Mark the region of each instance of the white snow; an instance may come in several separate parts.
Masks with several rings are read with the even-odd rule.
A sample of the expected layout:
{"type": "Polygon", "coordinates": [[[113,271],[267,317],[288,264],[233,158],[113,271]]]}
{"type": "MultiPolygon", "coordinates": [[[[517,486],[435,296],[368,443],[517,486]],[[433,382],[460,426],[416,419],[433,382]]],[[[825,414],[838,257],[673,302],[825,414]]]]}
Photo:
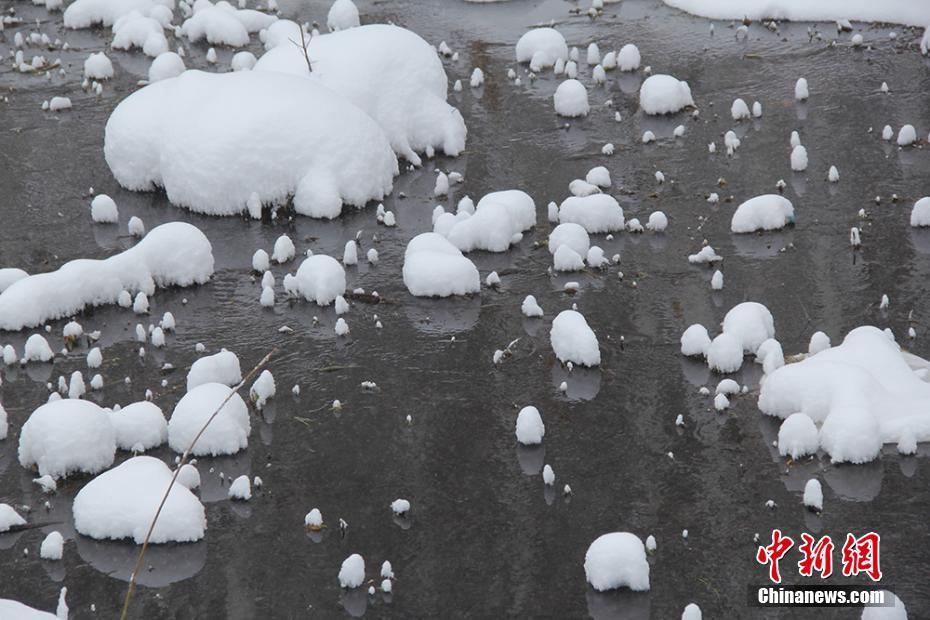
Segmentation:
{"type": "Polygon", "coordinates": [[[823,507],[823,493],[821,483],[816,479],[809,479],[805,485],[803,496],[803,504],[809,508],[818,511],[822,511],[823,507]]]}
{"type": "Polygon", "coordinates": [[[108,195],[101,194],[94,197],[91,203],[91,210],[92,220],[97,223],[117,223],[118,219],[118,211],[116,203],[108,195]]]}
{"type": "Polygon", "coordinates": [[[667,229],[668,223],[668,217],[661,211],[653,211],[650,215],[646,224],[647,229],[654,232],[663,232],[667,229]]]}
{"type": "Polygon", "coordinates": [[[583,263],[583,257],[586,257],[590,246],[590,242],[588,234],[584,227],[579,224],[571,222],[566,222],[555,227],[549,235],[548,248],[555,260],[555,269],[560,270],[573,270],[562,268],[574,262],[583,263]]]}
{"type": "Polygon", "coordinates": [[[521,311],[523,315],[529,318],[537,318],[543,316],[543,310],[539,305],[536,299],[533,295],[527,295],[521,305],[521,311]]]}
{"type": "Polygon", "coordinates": [[[518,442],[524,445],[534,445],[542,443],[543,438],[545,434],[545,427],[540,414],[537,408],[532,406],[528,406],[521,409],[517,417],[515,434],[518,442]]]}
{"type": "Polygon", "coordinates": [[[358,554],[353,554],[344,560],[341,566],[338,577],[341,588],[356,588],[360,586],[364,583],[365,575],[365,563],[363,557],[358,554]]]}
{"type": "Polygon", "coordinates": [[[409,501],[405,499],[399,498],[393,501],[390,506],[392,511],[395,515],[402,516],[406,515],[409,511],[411,506],[409,501]]]}
{"type": "MultiPolygon", "coordinates": [[[[564,200],[559,207],[559,220],[561,224],[570,223],[582,226],[587,233],[605,233],[623,230],[625,223],[623,210],[614,197],[607,194],[593,194],[585,197],[572,196],[564,200]]],[[[553,250],[550,236],[550,251],[553,250]]]]}
{"type": "Polygon", "coordinates": [[[278,237],[278,238],[275,242],[271,259],[277,263],[282,264],[294,258],[296,251],[293,241],[285,234],[278,237]]]}
{"type": "Polygon", "coordinates": [[[25,519],[20,516],[13,507],[5,503],[0,503],[0,533],[9,531],[11,527],[23,525],[27,523],[25,519]]]}
{"type": "Polygon", "coordinates": [[[174,0],[77,0],[68,6],[63,15],[65,27],[74,29],[85,28],[98,24],[108,27],[112,26],[117,19],[124,15],[134,11],[147,15],[155,7],[161,5],[172,9],[174,5],[174,0]]]}
{"type": "Polygon", "coordinates": [[[323,521],[321,513],[318,508],[312,508],[305,516],[304,525],[310,529],[318,529],[322,527],[323,521]]]}
{"type": "MultiPolygon", "coordinates": [[[[45,337],[40,334],[31,334],[25,343],[24,348],[23,359],[27,361],[44,362],[51,361],[54,355],[45,337]]],[[[3,294],[0,294],[0,319],[3,316],[2,311],[5,298],[3,294]]],[[[41,321],[36,321],[35,325],[41,323],[41,321]]],[[[11,286],[7,291],[14,290],[11,286]]],[[[0,323],[0,329],[4,325],[0,323]]],[[[28,280],[24,278],[21,282],[28,280]]],[[[35,303],[34,299],[31,303],[35,303]]]]}
{"type": "Polygon", "coordinates": [[[794,223],[794,209],[792,203],[782,196],[775,194],[767,194],[754,197],[740,204],[734,213],[731,220],[731,231],[735,233],[748,233],[760,230],[773,230],[780,229],[790,223],[794,223]]]}
{"type": "MultiPolygon", "coordinates": [[[[892,606],[879,606],[865,605],[859,620],[908,620],[908,616],[906,608],[902,600],[890,591],[884,590],[885,602],[892,601],[892,606]]],[[[926,45],[930,46],[930,39],[926,45]]],[[[928,33],[930,33],[930,27],[928,27],[928,33]]]]}
{"type": "Polygon", "coordinates": [[[568,117],[579,117],[587,115],[590,108],[588,100],[588,94],[584,85],[576,79],[567,79],[559,84],[553,97],[555,110],[558,115],[568,117]]]}
{"type": "Polygon", "coordinates": [[[239,475],[230,485],[227,492],[227,496],[231,499],[236,499],[246,501],[248,501],[252,496],[251,484],[248,475],[239,475]]]}
{"type": "Polygon", "coordinates": [[[115,432],[116,447],[123,450],[130,451],[140,448],[146,450],[159,446],[166,442],[168,437],[167,422],[161,409],[152,402],[142,401],[125,406],[117,411],[108,411],[109,418],[115,432]]]}
{"type": "MultiPolygon", "coordinates": [[[[73,500],[74,528],[81,534],[97,539],[131,539],[137,544],[142,544],[157,509],[172,479],[173,472],[165,463],[153,457],[137,456],[98,476],[85,485],[73,500]]],[[[199,499],[184,485],[174,484],[171,489],[150,538],[150,543],[190,542],[202,539],[206,528],[206,518],[204,508],[199,499]]]]}
{"type": "Polygon", "coordinates": [[[29,274],[22,269],[14,268],[0,268],[0,293],[1,293],[8,288],[15,282],[27,277],[29,274]]]}
{"type": "Polygon", "coordinates": [[[64,538],[59,531],[53,531],[44,538],[40,546],[40,558],[48,560],[61,560],[63,555],[64,538]]]}
{"type": "Polygon", "coordinates": [[[188,373],[186,386],[188,392],[200,385],[207,383],[219,383],[231,386],[238,384],[242,378],[239,359],[234,352],[224,349],[213,355],[202,357],[194,361],[188,373]]]}
{"type": "Polygon", "coordinates": [[[146,55],[154,58],[168,50],[168,43],[165,37],[161,23],[155,19],[145,16],[137,11],[132,11],[122,16],[113,23],[112,30],[114,35],[111,44],[111,48],[130,51],[134,48],[140,48],[146,55]]]}
{"type": "Polygon", "coordinates": [[[57,271],[34,275],[18,281],[0,294],[0,329],[15,331],[54,319],[76,314],[86,307],[116,303],[121,292],[127,290],[153,294],[156,287],[187,286],[207,282],[213,272],[214,263],[211,244],[199,229],[190,224],[172,221],[155,228],[133,247],[104,260],[78,259],[64,264],[57,271]]]}
{"type": "Polygon", "coordinates": [[[258,59],[251,52],[245,51],[240,51],[233,55],[230,66],[233,71],[244,71],[251,70],[255,65],[258,59]]]}
{"type": "Polygon", "coordinates": [[[878,457],[883,443],[897,443],[910,436],[917,442],[930,440],[930,415],[927,410],[930,399],[930,385],[921,379],[914,370],[928,367],[928,362],[905,352],[882,330],[869,325],[853,329],[840,344],[796,363],[784,365],[766,376],[760,390],[759,407],[763,413],[783,418],[799,413],[820,425],[819,446],[836,462],[864,463],[878,457]]]}
{"type": "Polygon", "coordinates": [[[544,27],[532,29],[523,34],[518,41],[515,50],[517,63],[532,62],[530,70],[537,71],[555,65],[557,60],[567,61],[569,57],[569,51],[563,35],[553,28],[544,27]]]}
{"type": "Polygon", "coordinates": [[[641,61],[641,57],[640,52],[636,45],[632,44],[626,44],[617,52],[616,60],[618,69],[622,71],[633,71],[639,68],[641,61]]]}
{"type": "Polygon", "coordinates": [[[643,543],[636,535],[626,532],[612,532],[598,537],[589,547],[585,555],[584,568],[587,582],[596,590],[601,592],[626,587],[634,591],[648,591],[650,586],[649,581],[650,568],[646,558],[646,553],[643,543]]]}
{"type": "Polygon", "coordinates": [[[114,458],[116,447],[115,431],[105,410],[90,401],[69,398],[46,403],[34,410],[21,429],[18,452],[18,458],[21,465],[27,468],[35,465],[40,475],[50,475],[55,478],[66,477],[72,472],[97,473],[110,466],[114,458]]]}
{"type": "Polygon", "coordinates": [[[476,266],[459,249],[443,236],[436,233],[423,233],[411,239],[406,248],[403,267],[403,281],[411,295],[427,297],[446,297],[452,295],[463,295],[480,292],[480,276],[476,266]]]}
{"type": "Polygon", "coordinates": [[[733,120],[737,121],[750,118],[750,111],[748,106],[744,100],[740,98],[736,98],[731,105],[731,115],[733,120]]]}
{"type": "Polygon", "coordinates": [[[84,63],[84,77],[88,79],[94,79],[99,80],[112,78],[114,74],[113,64],[104,52],[99,52],[90,54],[84,63]]]}
{"type": "Polygon", "coordinates": [[[473,212],[460,208],[457,213],[447,213],[440,206],[434,214],[434,232],[445,237],[462,252],[470,252],[474,250],[483,250],[493,252],[502,252],[523,238],[521,233],[536,225],[536,210],[535,203],[529,195],[519,190],[509,190],[489,193],[479,201],[473,212]]]}
{"type": "Polygon", "coordinates": [[[741,367],[743,359],[743,350],[740,340],[735,335],[725,332],[720,334],[713,339],[708,347],[706,356],[708,365],[712,370],[722,373],[727,373],[736,372],[741,367]]]}
{"type": "Polygon", "coordinates": [[[582,314],[574,310],[564,310],[557,315],[553,321],[550,333],[550,343],[557,358],[564,364],[569,362],[582,366],[599,366],[601,359],[597,337],[582,314]]]}
{"type": "Polygon", "coordinates": [[[184,61],[176,52],[170,51],[166,51],[161,53],[153,59],[148,71],[148,82],[153,83],[162,80],[175,77],[187,70],[184,61]]]}
{"type": "Polygon", "coordinates": [[[828,335],[821,331],[817,331],[811,337],[808,347],[808,355],[813,355],[830,348],[831,343],[828,335]]]}
{"type": "Polygon", "coordinates": [[[798,172],[806,170],[808,163],[808,157],[806,147],[799,144],[793,148],[790,157],[791,170],[798,172]]]}
{"type": "Polygon", "coordinates": [[[319,253],[306,258],[301,264],[293,278],[286,276],[284,280],[285,287],[288,291],[302,296],[308,301],[312,301],[321,306],[326,306],[332,303],[336,298],[344,293],[346,288],[346,277],[344,267],[336,259],[319,253]]]}
{"type": "Polygon", "coordinates": [[[232,454],[247,447],[251,424],[247,406],[241,397],[228,386],[218,383],[207,383],[198,386],[191,390],[178,402],[168,423],[168,445],[176,452],[183,453],[206,422],[227,398],[230,398],[222,407],[219,413],[207,427],[191,451],[194,456],[232,454]]]}
{"type": "Polygon", "coordinates": [[[106,123],[104,155],[117,181],[127,189],[146,192],[162,186],[170,202],[193,211],[215,215],[235,215],[246,211],[253,192],[262,203],[281,204],[292,194],[295,212],[319,218],[332,218],[341,214],[343,203],[360,207],[370,200],[380,200],[391,191],[398,164],[382,129],[363,111],[317,81],[267,70],[216,74],[191,70],[175,78],[163,79],[131,94],[118,105],[106,123]]]}
{"type": "Polygon", "coordinates": [[[900,146],[907,146],[911,145],[917,141],[917,135],[914,126],[909,124],[905,124],[899,130],[897,138],[897,144],[900,146]]]}
{"type": "Polygon", "coordinates": [[[694,105],[689,85],[685,81],[681,81],[672,76],[663,74],[656,74],[647,78],[643,83],[640,89],[639,98],[640,106],[646,114],[655,115],[674,113],[685,107],[694,105]]]}
{"type": "Polygon", "coordinates": [[[707,329],[702,324],[693,324],[684,331],[680,339],[681,347],[681,353],[686,356],[706,356],[708,352],[711,342],[707,329]]]}
{"type": "Polygon", "coordinates": [[[256,408],[262,409],[268,400],[274,396],[276,392],[276,388],[274,379],[272,373],[266,369],[259,376],[250,388],[250,398],[255,404],[256,408]]]}
{"type": "Polygon", "coordinates": [[[797,460],[801,457],[815,453],[819,446],[818,430],[811,418],[801,413],[796,413],[788,416],[780,426],[778,434],[778,445],[779,453],[783,456],[790,456],[793,460],[797,460]]]}
{"type": "Polygon", "coordinates": [[[702,612],[700,608],[697,604],[693,603],[689,603],[684,609],[680,620],[703,620],[702,612]]]}
{"type": "Polygon", "coordinates": [[[322,84],[365,111],[382,129],[394,151],[415,165],[421,165],[421,160],[417,153],[436,150],[453,157],[464,151],[467,131],[461,113],[447,103],[448,80],[442,62],[433,47],[415,33],[394,25],[372,24],[311,38],[308,45],[313,71],[309,74],[303,50],[286,38],[259,59],[253,70],[283,72],[304,77],[310,76],[311,81],[322,84]]]}
{"type": "Polygon", "coordinates": [[[723,20],[740,20],[747,18],[757,21],[768,19],[817,22],[831,22],[842,19],[866,22],[889,22],[924,27],[930,24],[930,6],[907,0],[879,3],[869,0],[821,0],[812,3],[805,0],[772,0],[753,2],[742,0],[664,0],[666,4],[702,17],[723,20]]]}
{"type": "Polygon", "coordinates": [[[214,4],[207,0],[197,0],[193,5],[193,15],[183,22],[179,30],[179,34],[188,38],[192,43],[204,40],[213,45],[227,45],[231,47],[240,47],[248,45],[251,33],[267,28],[277,20],[276,16],[253,10],[238,10],[227,2],[221,1],[214,4]]]}
{"type": "Polygon", "coordinates": [[[913,227],[919,227],[930,226],[930,196],[921,198],[915,202],[910,215],[910,225],[913,227]]]}
{"type": "Polygon", "coordinates": [[[794,91],[795,99],[799,101],[803,101],[809,99],[809,92],[808,83],[806,79],[802,77],[797,80],[794,91]]]}
{"type": "Polygon", "coordinates": [[[355,4],[350,0],[335,0],[329,10],[327,17],[327,27],[331,32],[335,31],[344,30],[360,26],[360,19],[359,12],[355,4]]]}

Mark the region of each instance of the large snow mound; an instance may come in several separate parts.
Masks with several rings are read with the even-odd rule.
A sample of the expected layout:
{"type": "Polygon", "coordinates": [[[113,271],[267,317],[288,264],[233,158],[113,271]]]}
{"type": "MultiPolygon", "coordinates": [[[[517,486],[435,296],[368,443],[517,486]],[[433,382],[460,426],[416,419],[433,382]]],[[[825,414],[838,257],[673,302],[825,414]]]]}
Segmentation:
{"type": "Polygon", "coordinates": [[[512,245],[522,239],[522,232],[534,226],[536,222],[536,210],[535,203],[529,195],[519,190],[506,190],[487,194],[478,203],[473,214],[468,209],[461,209],[456,213],[443,213],[437,217],[434,223],[434,232],[444,236],[461,251],[483,250],[493,252],[504,252],[512,245]]]}
{"type": "Polygon", "coordinates": [[[634,591],[648,591],[650,587],[649,578],[650,570],[643,542],[634,534],[626,532],[612,532],[598,537],[589,547],[585,556],[584,568],[587,581],[596,591],[605,591],[626,587],[634,591]]]}
{"type": "Polygon", "coordinates": [[[108,412],[111,423],[114,427],[117,448],[128,451],[139,450],[147,450],[162,445],[167,439],[167,423],[161,409],[153,403],[148,401],[141,401],[126,406],[117,411],[108,412]]]}
{"type": "Polygon", "coordinates": [[[223,348],[219,353],[200,358],[192,364],[187,376],[186,388],[188,392],[200,385],[207,383],[219,383],[231,386],[238,384],[242,379],[240,363],[236,354],[223,348]]]}
{"type": "Polygon", "coordinates": [[[760,230],[778,230],[795,221],[793,204],[788,199],[776,194],[767,194],[754,197],[740,204],[732,216],[731,225],[731,231],[735,233],[748,233],[760,230]]]}
{"type": "Polygon", "coordinates": [[[925,27],[930,23],[930,4],[909,0],[889,0],[881,3],[870,0],[820,0],[813,2],[806,0],[664,0],[668,5],[702,17],[727,20],[748,18],[754,20],[772,19],[798,21],[833,21],[844,19],[867,22],[883,22],[925,27]]]}
{"type": "Polygon", "coordinates": [[[189,38],[192,43],[204,39],[211,44],[238,47],[248,45],[251,33],[267,28],[278,19],[277,16],[271,15],[254,10],[239,10],[224,0],[214,4],[207,0],[198,0],[194,3],[192,16],[184,21],[180,29],[180,34],[189,38]]]}
{"type": "Polygon", "coordinates": [[[763,413],[785,419],[795,413],[804,414],[820,427],[820,446],[836,462],[862,463],[876,459],[883,443],[930,441],[930,386],[915,371],[925,372],[930,362],[904,352],[885,332],[873,326],[861,326],[849,332],[842,344],[820,352],[799,362],[785,365],[768,374],[761,385],[758,406],[763,413]]]}
{"type": "Polygon", "coordinates": [[[722,325],[723,332],[735,336],[746,353],[756,354],[761,344],[775,335],[774,319],[767,307],[757,302],[743,302],[735,306],[725,315],[722,325]]]}
{"type": "Polygon", "coordinates": [[[674,113],[685,107],[694,105],[690,88],[687,82],[679,80],[673,76],[662,74],[656,74],[647,78],[641,86],[639,96],[640,106],[646,114],[655,115],[674,113]]]}
{"type": "Polygon", "coordinates": [[[593,194],[585,197],[572,196],[564,200],[559,207],[559,222],[580,224],[588,233],[605,233],[623,230],[625,223],[623,210],[614,197],[607,194],[593,194]]]}
{"type": "MultiPolygon", "coordinates": [[[[302,296],[309,301],[312,301],[321,306],[329,305],[345,292],[346,286],[346,276],[344,267],[335,259],[327,255],[317,254],[304,259],[291,283],[292,292],[302,296]]],[[[289,285],[286,278],[285,286],[289,285]]]]}
{"type": "Polygon", "coordinates": [[[480,292],[480,276],[476,266],[459,249],[443,236],[436,233],[427,232],[414,237],[407,245],[403,267],[403,280],[411,295],[426,297],[444,297],[480,292]]]}
{"type": "Polygon", "coordinates": [[[309,73],[302,49],[289,41],[282,42],[262,56],[255,65],[254,71],[282,72],[311,78],[338,93],[369,114],[381,127],[395,152],[415,165],[420,165],[421,159],[417,153],[441,149],[446,155],[457,156],[465,149],[466,127],[460,112],[447,103],[448,79],[435,49],[415,33],[397,26],[381,24],[371,24],[314,37],[309,41],[308,50],[313,70],[309,73]]]}
{"type": "Polygon", "coordinates": [[[75,471],[93,474],[98,473],[113,463],[116,447],[115,431],[106,411],[92,402],[68,398],[47,403],[34,410],[21,429],[18,451],[19,462],[24,467],[36,466],[40,475],[49,475],[55,478],[64,477],[75,471]]]}
{"type": "Polygon", "coordinates": [[[65,27],[74,29],[85,28],[95,24],[101,24],[107,27],[112,26],[115,21],[121,17],[134,11],[147,15],[155,6],[164,6],[170,9],[174,8],[174,0],[77,0],[68,6],[63,15],[65,27]]]}
{"type": "MultiPolygon", "coordinates": [[[[75,529],[81,534],[97,539],[131,539],[137,544],[142,544],[158,507],[172,479],[173,472],[164,462],[153,457],[140,456],[129,459],[120,465],[94,478],[78,492],[73,503],[75,529]]],[[[207,523],[204,508],[199,499],[183,484],[174,484],[162,509],[150,538],[150,543],[193,542],[203,538],[207,523]]]]}
{"type": "Polygon", "coordinates": [[[145,192],[163,186],[171,203],[198,212],[216,215],[232,215],[244,212],[253,193],[263,203],[281,204],[291,196],[297,213],[322,218],[338,217],[344,203],[360,207],[370,200],[379,200],[392,190],[393,176],[399,172],[396,159],[381,128],[365,112],[318,82],[274,72],[247,71],[218,74],[189,70],[175,78],[164,79],[131,94],[117,106],[106,124],[104,151],[110,169],[123,188],[145,192]]]}
{"type": "Polygon", "coordinates": [[[172,222],[154,228],[135,246],[105,260],[79,259],[64,264],[57,271],[29,276],[17,281],[0,294],[0,329],[15,331],[39,325],[47,321],[76,314],[86,307],[116,303],[121,292],[153,294],[157,287],[188,286],[208,281],[213,272],[214,264],[211,244],[204,234],[192,224],[172,222]]]}
{"type": "Polygon", "coordinates": [[[168,445],[177,452],[184,453],[210,417],[222,405],[220,411],[199,438],[191,451],[194,456],[233,454],[247,447],[251,427],[248,409],[243,399],[228,386],[217,383],[206,383],[191,390],[177,403],[168,424],[168,445]]]}

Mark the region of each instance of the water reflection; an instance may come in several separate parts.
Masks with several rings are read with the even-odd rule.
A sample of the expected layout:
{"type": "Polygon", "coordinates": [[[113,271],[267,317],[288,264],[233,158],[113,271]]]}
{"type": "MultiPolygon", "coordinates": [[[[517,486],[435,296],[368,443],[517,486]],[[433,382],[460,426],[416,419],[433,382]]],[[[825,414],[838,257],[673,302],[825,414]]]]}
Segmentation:
{"type": "Polygon", "coordinates": [[[556,363],[552,365],[551,376],[551,384],[560,395],[570,401],[589,401],[594,399],[600,391],[601,385],[601,371],[597,368],[590,368],[576,367],[570,372],[562,364],[556,363]],[[568,388],[565,392],[561,392],[560,387],[564,381],[568,388]]]}
{"type": "MultiPolygon", "coordinates": [[[[158,588],[193,577],[202,570],[205,565],[207,556],[207,544],[203,541],[193,543],[170,543],[149,546],[146,552],[145,559],[146,570],[141,571],[136,580],[141,585],[158,588]]],[[[140,547],[129,542],[113,541],[99,541],[79,535],[76,540],[77,550],[80,557],[98,571],[122,581],[128,581],[138,556],[140,547]]]]}
{"type": "Polygon", "coordinates": [[[648,620],[651,616],[651,600],[649,594],[632,592],[626,589],[606,592],[598,592],[588,587],[586,594],[587,610],[590,617],[594,620],[648,620]]]}

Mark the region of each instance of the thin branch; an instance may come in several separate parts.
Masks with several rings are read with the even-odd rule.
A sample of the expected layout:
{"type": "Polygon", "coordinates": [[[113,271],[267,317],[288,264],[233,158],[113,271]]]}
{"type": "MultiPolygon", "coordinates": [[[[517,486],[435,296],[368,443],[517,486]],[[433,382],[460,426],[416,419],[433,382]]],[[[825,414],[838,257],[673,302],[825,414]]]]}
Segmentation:
{"type": "Polygon", "coordinates": [[[244,378],[233,388],[229,394],[206,421],[185,451],[177,464],[173,475],[149,527],[139,554],[130,577],[120,618],[122,620],[126,620],[135,585],[135,581],[140,569],[152,535],[158,519],[181,470],[186,463],[195,445],[210,424],[220,412],[226,404],[258,371],[278,350],[274,348],[260,360],[244,378]]]}
{"type": "Polygon", "coordinates": [[[308,72],[312,73],[312,65],[309,54],[308,45],[307,41],[308,37],[303,31],[303,27],[299,25],[300,39],[301,42],[299,44],[291,39],[291,41],[295,46],[301,47],[308,69],[308,72]]]}

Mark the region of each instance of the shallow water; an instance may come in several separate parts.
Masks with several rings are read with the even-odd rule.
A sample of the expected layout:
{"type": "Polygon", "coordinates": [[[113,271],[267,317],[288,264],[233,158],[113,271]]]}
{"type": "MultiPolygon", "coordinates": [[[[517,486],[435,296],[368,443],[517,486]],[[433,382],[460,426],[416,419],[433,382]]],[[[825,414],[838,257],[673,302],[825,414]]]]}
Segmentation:
{"type": "MultiPolygon", "coordinates": [[[[787,468],[772,446],[778,425],[758,412],[754,396],[761,369],[748,361],[737,379],[753,390],[719,415],[697,387],[717,384],[704,365],[680,358],[677,338],[691,322],[714,327],[733,304],[754,299],[771,308],[785,352],[801,351],[818,328],[837,340],[863,322],[891,328],[902,339],[913,308],[919,337],[908,348],[926,357],[930,233],[908,228],[910,205],[929,190],[930,152],[926,147],[901,151],[879,140],[882,126],[913,123],[922,137],[930,128],[930,63],[915,50],[916,31],[860,26],[871,51],[809,40],[806,24],[782,24],[777,35],[755,24],[744,42],[722,21],[710,37],[708,23],[647,0],[611,4],[597,22],[568,12],[577,5],[556,0],[484,5],[448,0],[358,1],[365,22],[394,20],[436,44],[445,39],[462,60],[445,62],[450,80],[463,79],[465,92],[449,94],[470,128],[466,153],[401,174],[384,206],[397,214],[397,228],[378,226],[371,207],[326,223],[303,218],[277,222],[201,217],[170,206],[162,193],[136,194],[119,189],[102,159],[103,128],[110,111],[148,70],[142,54],[110,53],[118,75],[99,100],[79,90],[82,59],[108,44],[104,30],[66,32],[72,51],[58,53],[69,74],[50,79],[0,70],[2,130],[0,134],[0,265],[46,272],[75,257],[104,257],[130,245],[124,223],[135,214],[150,228],[173,219],[196,223],[212,241],[218,270],[208,286],[157,292],[146,324],[170,309],[179,323],[166,348],[138,358],[133,329],[139,318],[120,308],[101,308],[78,317],[86,330],[101,329],[106,389],[89,396],[104,405],[140,400],[148,387],[167,414],[181,396],[196,342],[235,350],[248,368],[272,348],[278,394],[254,420],[249,450],[233,457],[199,460],[210,529],[204,542],[151,548],[132,609],[139,618],[453,617],[672,618],[695,601],[709,618],[854,618],[858,610],[758,610],[745,607],[746,585],[764,582],[752,534],[816,532],[838,538],[875,529],[881,533],[884,576],[915,618],[930,614],[926,514],[930,499],[925,444],[916,457],[899,457],[891,445],[880,460],[864,466],[832,466],[826,458],[787,468]],[[433,301],[410,298],[399,277],[405,243],[430,226],[435,165],[466,175],[445,204],[498,189],[524,188],[540,207],[539,226],[509,253],[471,255],[483,275],[498,269],[503,285],[471,299],[433,301]],[[554,115],[550,98],[558,82],[549,75],[517,87],[505,79],[517,38],[529,25],[552,20],[579,49],[596,40],[602,53],[633,41],[654,72],[670,72],[690,83],[701,114],[646,119],[636,108],[641,74],[609,73],[607,86],[591,89],[592,114],[568,123],[554,115]],[[597,236],[607,256],[622,254],[621,270],[549,277],[549,252],[533,245],[548,234],[544,205],[565,198],[569,181],[606,164],[628,219],[662,209],[671,219],[667,234],[597,236]],[[377,247],[381,262],[348,269],[349,286],[379,291],[384,303],[352,305],[349,338],[333,336],[334,310],[296,301],[260,308],[260,285],[249,276],[251,253],[287,232],[299,249],[336,255],[360,229],[363,249],[377,247]],[[656,536],[649,594],[596,594],[585,585],[582,558],[591,540],[614,529],[656,536]],[[550,317],[575,302],[601,338],[602,368],[569,373],[556,362],[547,339],[550,317]],[[734,203],[771,190],[781,178],[796,209],[797,227],[775,234],[734,237],[728,229],[734,203]],[[340,591],[336,577],[343,558],[356,551],[365,557],[370,578],[386,558],[398,576],[392,596],[340,591]],[[512,433],[516,412],[527,403],[539,407],[547,427],[544,448],[518,449],[512,433]],[[724,258],[725,290],[710,291],[711,269],[687,264],[706,237],[724,258]],[[261,475],[265,485],[249,503],[229,503],[220,475],[261,475]],[[120,207],[120,230],[90,222],[87,191],[112,195],[120,207]],[[825,512],[815,517],[800,506],[803,484],[814,474],[825,483],[825,512]],[[811,158],[807,173],[790,172],[788,137],[797,128],[811,158]],[[736,96],[764,104],[763,118],[734,124],[728,108],[736,96]],[[850,251],[847,234],[862,207],[869,212],[860,253],[850,251]],[[303,531],[303,515],[318,506],[329,526],[319,537],[303,531]],[[525,294],[534,294],[547,314],[542,321],[524,319],[519,308],[525,294]],[[72,112],[42,113],[40,102],[60,93],[73,97],[72,112]],[[547,462],[573,494],[545,490],[539,472],[547,462]],[[732,160],[722,155],[722,134],[734,127],[743,143],[732,160]],[[398,496],[413,502],[409,520],[393,519],[388,504],[398,496]],[[795,104],[792,85],[802,75],[810,81],[811,101],[795,104]],[[491,355],[518,337],[513,357],[495,368],[491,355]],[[476,91],[466,85],[472,66],[483,67],[488,82],[476,91]],[[841,171],[838,185],[823,181],[831,164],[841,171]],[[646,128],[660,137],[656,145],[639,144],[646,128]],[[574,298],[561,291],[571,279],[582,284],[574,298]],[[734,202],[705,203],[712,190],[734,202]],[[617,146],[613,157],[599,154],[606,141],[617,146]],[[344,540],[336,527],[340,517],[350,524],[344,540]],[[892,300],[887,312],[877,309],[882,293],[892,300]],[[677,124],[687,126],[684,138],[671,138],[677,124]]],[[[74,535],[69,502],[87,478],[63,481],[46,514],[42,495],[15,458],[18,428],[48,394],[45,383],[85,368],[83,347],[51,364],[4,368],[0,397],[10,416],[11,435],[0,444],[0,501],[35,507],[29,520],[62,522],[39,530],[0,536],[0,595],[51,610],[63,584],[75,618],[117,616],[137,548],[126,543],[98,542],[74,535]],[[55,528],[68,540],[60,563],[38,560],[38,543],[55,528]]],[[[284,16],[325,22],[326,2],[280,2],[284,16]]],[[[47,13],[26,3],[3,2],[29,21],[47,13]]],[[[206,67],[204,44],[188,47],[187,66],[206,67]]],[[[0,336],[21,350],[27,332],[0,336]]],[[[61,349],[60,321],[52,323],[51,345],[61,349]]],[[[0,52],[11,47],[13,28],[0,33],[0,52]]],[[[54,39],[60,16],[40,27],[54,39]]],[[[272,269],[279,283],[294,263],[272,269]]],[[[218,49],[222,71],[234,52],[218,49]]],[[[836,37],[832,23],[820,26],[827,40],[836,37]]],[[[799,579],[786,557],[788,582],[799,579]]]]}

